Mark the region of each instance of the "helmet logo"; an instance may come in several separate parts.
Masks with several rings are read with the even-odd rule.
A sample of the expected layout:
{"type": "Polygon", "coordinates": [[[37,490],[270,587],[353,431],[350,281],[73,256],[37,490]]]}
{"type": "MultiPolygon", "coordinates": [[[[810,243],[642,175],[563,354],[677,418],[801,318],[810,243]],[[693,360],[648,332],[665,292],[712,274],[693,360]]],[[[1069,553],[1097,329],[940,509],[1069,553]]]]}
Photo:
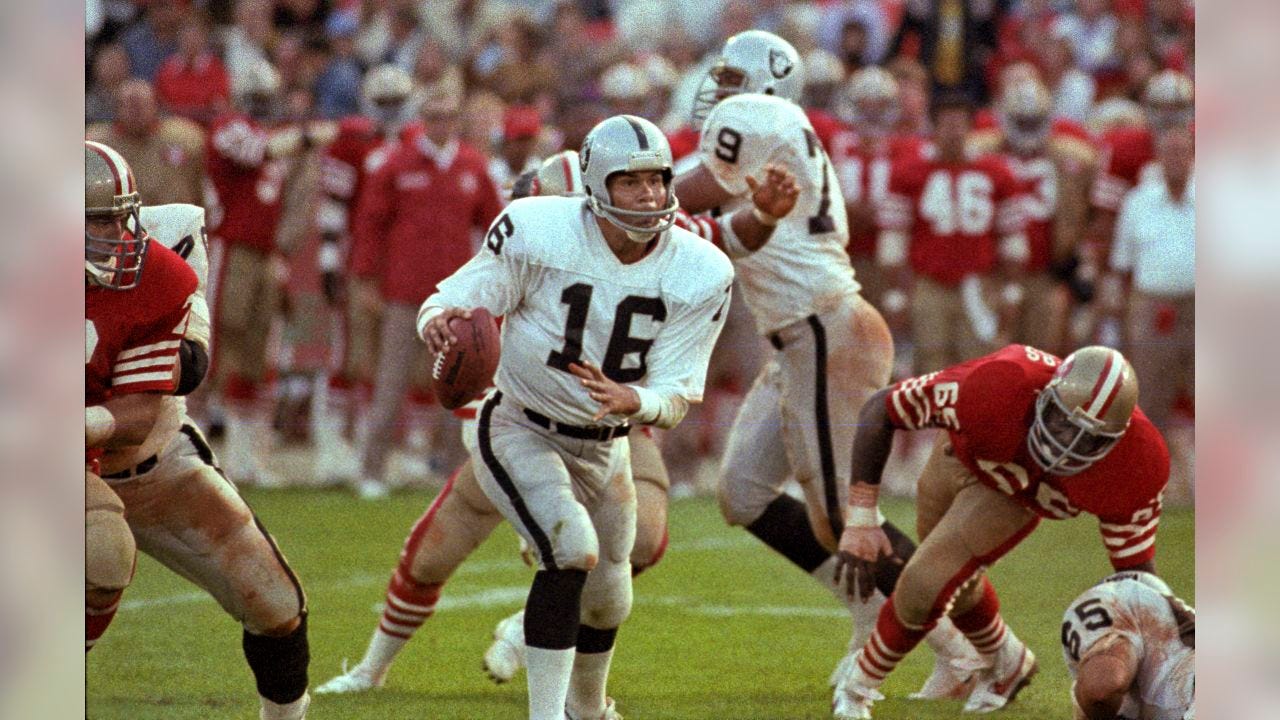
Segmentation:
{"type": "Polygon", "coordinates": [[[771,75],[776,79],[782,79],[789,75],[794,68],[794,64],[787,54],[777,49],[771,48],[769,51],[769,67],[771,75]]]}

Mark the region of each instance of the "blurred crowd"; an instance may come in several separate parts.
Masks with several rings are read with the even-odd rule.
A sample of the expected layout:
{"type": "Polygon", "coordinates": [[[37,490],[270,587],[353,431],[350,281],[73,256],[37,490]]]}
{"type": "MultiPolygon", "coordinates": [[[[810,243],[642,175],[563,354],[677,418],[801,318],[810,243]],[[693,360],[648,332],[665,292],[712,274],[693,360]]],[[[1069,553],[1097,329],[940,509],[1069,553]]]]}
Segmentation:
{"type": "MultiPolygon", "coordinates": [[[[329,312],[339,301],[375,314],[398,305],[416,308],[430,288],[403,290],[394,258],[363,262],[348,244],[328,245],[335,235],[359,235],[355,192],[337,219],[323,211],[334,197],[332,147],[353,132],[353,116],[372,121],[376,134],[394,126],[404,143],[417,142],[441,167],[472,152],[481,177],[465,186],[471,244],[485,231],[488,186],[505,202],[514,180],[560,149],[575,149],[598,119],[622,112],[648,117],[669,133],[677,157],[696,150],[695,96],[728,36],[756,27],[789,40],[803,55],[806,106],[829,117],[833,128],[856,138],[874,88],[868,68],[885,68],[894,135],[933,140],[933,100],[963,98],[976,109],[970,136],[975,147],[1016,156],[1017,121],[1043,111],[1052,121],[1052,137],[1068,137],[1082,149],[1065,160],[1037,147],[1057,167],[1057,180],[1028,193],[1050,202],[1078,200],[1079,213],[1058,216],[1051,252],[1038,270],[1044,285],[1024,284],[1043,313],[1004,323],[984,341],[1026,341],[1060,353],[1094,341],[1117,345],[1134,357],[1143,383],[1143,405],[1172,440],[1193,417],[1194,219],[1190,84],[1195,62],[1193,3],[1184,0],[311,0],[86,0],[86,133],[119,149],[133,165],[146,203],[190,202],[207,208],[214,257],[220,244],[251,246],[257,254],[224,262],[268,269],[265,282],[279,284],[280,293],[243,295],[259,316],[242,330],[261,336],[259,358],[235,360],[244,377],[225,379],[214,392],[257,404],[245,416],[249,429],[269,411],[279,429],[298,440],[327,431],[302,421],[328,396],[379,376],[376,358],[340,378],[334,338],[362,329],[350,313],[329,312]],[[218,164],[228,153],[227,117],[247,116],[264,134],[262,156],[279,162],[255,179],[278,215],[248,210],[266,238],[228,238],[218,164]],[[1010,88],[1027,80],[1044,91],[1018,94],[1010,88]],[[1152,245],[1152,227],[1177,247],[1152,245]],[[1152,181],[1148,161],[1166,174],[1152,181]]],[[[668,453],[714,458],[735,403],[767,351],[740,309],[708,384],[718,390],[668,453]]],[[[891,319],[904,375],[940,368],[922,358],[912,325],[912,265],[890,272],[879,248],[850,246],[866,294],[891,319]]],[[[445,418],[407,381],[396,386],[409,405],[403,442],[434,462],[408,472],[436,472],[460,458],[445,418]]],[[[884,220],[844,188],[854,234],[884,220]]],[[[382,471],[383,459],[363,457],[351,473],[382,471]]],[[[1036,165],[1024,158],[1010,164],[1033,180],[1036,165]]],[[[367,345],[386,344],[387,333],[371,329],[367,345]]],[[[1181,442],[1182,468],[1189,473],[1190,439],[1181,442]]],[[[828,145],[844,183],[857,184],[828,145]]],[[[212,396],[210,413],[236,413],[212,396]]],[[[245,482],[261,472],[246,460],[245,482]]],[[[354,442],[358,429],[339,431],[354,442]]]]}

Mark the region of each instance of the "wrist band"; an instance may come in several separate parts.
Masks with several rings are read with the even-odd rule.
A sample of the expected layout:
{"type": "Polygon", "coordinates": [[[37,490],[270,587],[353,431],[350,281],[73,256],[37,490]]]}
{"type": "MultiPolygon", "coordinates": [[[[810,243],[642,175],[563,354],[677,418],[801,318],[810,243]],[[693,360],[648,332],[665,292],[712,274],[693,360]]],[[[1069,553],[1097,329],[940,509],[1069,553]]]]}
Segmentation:
{"type": "Polygon", "coordinates": [[[855,482],[850,489],[845,526],[865,528],[879,527],[883,522],[877,506],[879,486],[863,482],[855,482]]]}
{"type": "Polygon", "coordinates": [[[778,222],[778,218],[764,212],[757,207],[752,207],[752,213],[756,220],[763,225],[770,227],[776,226],[778,222]]]}

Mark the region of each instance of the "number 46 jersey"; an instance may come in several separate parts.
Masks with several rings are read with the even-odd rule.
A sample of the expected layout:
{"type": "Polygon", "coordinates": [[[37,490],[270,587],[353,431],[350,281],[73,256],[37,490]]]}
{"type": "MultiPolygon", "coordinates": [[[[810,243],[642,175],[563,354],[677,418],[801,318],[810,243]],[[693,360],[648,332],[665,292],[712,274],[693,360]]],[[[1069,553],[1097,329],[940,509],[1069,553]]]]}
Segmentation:
{"type": "Polygon", "coordinates": [[[1122,639],[1132,645],[1139,660],[1134,682],[1121,707],[1120,717],[1133,720],[1183,720],[1194,703],[1194,651],[1180,640],[1177,622],[1167,599],[1154,589],[1136,580],[1116,580],[1099,583],[1078,597],[1064,615],[1061,634],[1065,662],[1074,681],[1082,660],[1122,639]]]}
{"type": "MultiPolygon", "coordinates": [[[[478,254],[438,286],[438,292],[428,298],[419,314],[419,333],[433,307],[483,308],[505,317],[501,331],[501,355],[495,381],[497,388],[516,402],[561,422],[592,426],[598,407],[568,368],[571,363],[591,362],[615,382],[642,386],[666,396],[680,395],[689,403],[701,402],[710,353],[725,319],[733,277],[733,266],[724,254],[697,236],[676,226],[663,233],[649,253],[638,261],[624,265],[611,251],[583,197],[531,197],[514,201],[493,223],[478,254]]],[[[619,425],[625,418],[610,415],[603,424],[619,425]]]]}
{"type": "Polygon", "coordinates": [[[759,251],[735,259],[744,296],[762,334],[770,333],[831,306],[859,288],[845,249],[848,242],[848,219],[836,174],[803,109],[785,99],[761,94],[737,94],[716,104],[704,123],[700,149],[701,161],[721,186],[738,199],[722,211],[726,213],[752,205],[746,177],[763,180],[765,164],[775,163],[794,173],[800,192],[795,208],[779,222],[768,242],[759,251]]]}

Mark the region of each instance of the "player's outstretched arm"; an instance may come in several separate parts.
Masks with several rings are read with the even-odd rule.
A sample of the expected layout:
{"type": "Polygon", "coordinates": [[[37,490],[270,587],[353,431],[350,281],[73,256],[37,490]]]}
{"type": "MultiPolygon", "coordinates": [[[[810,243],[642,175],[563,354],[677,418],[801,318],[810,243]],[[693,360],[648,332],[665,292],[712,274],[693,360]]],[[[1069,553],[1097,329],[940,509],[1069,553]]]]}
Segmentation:
{"type": "Polygon", "coordinates": [[[789,214],[795,206],[799,193],[794,174],[780,166],[770,164],[765,166],[763,180],[757,180],[748,175],[745,179],[750,190],[753,206],[750,210],[744,209],[735,212],[727,221],[732,231],[729,236],[746,251],[753,252],[761,248],[770,238],[779,220],[789,214]]]}
{"type": "Polygon", "coordinates": [[[1105,649],[1087,656],[1080,663],[1073,692],[1079,713],[1089,720],[1111,720],[1119,712],[1125,696],[1134,680],[1138,666],[1136,650],[1128,640],[1119,638],[1105,649]]]}
{"type": "Polygon", "coordinates": [[[871,396],[861,409],[852,451],[851,486],[846,514],[846,525],[839,542],[836,572],[837,583],[843,580],[849,597],[869,598],[875,588],[875,565],[881,557],[894,555],[892,545],[881,527],[882,522],[878,508],[878,495],[881,476],[890,452],[895,428],[886,410],[886,399],[892,388],[887,386],[871,396]]]}

